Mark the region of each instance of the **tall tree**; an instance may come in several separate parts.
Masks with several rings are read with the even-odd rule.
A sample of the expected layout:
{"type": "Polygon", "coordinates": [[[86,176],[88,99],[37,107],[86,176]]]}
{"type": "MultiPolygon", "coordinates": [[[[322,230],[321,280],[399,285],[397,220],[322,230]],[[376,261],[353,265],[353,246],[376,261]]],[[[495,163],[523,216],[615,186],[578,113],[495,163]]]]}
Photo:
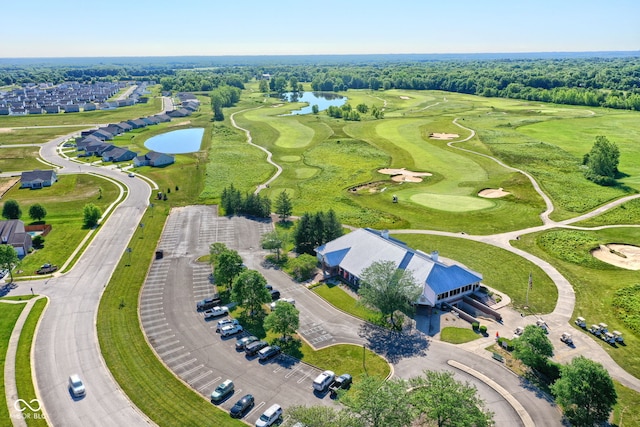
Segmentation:
{"type": "Polygon", "coordinates": [[[342,225],[338,219],[333,209],[330,209],[324,216],[323,239],[322,244],[326,243],[339,237],[343,235],[343,230],[342,225]]]}
{"type": "Polygon", "coordinates": [[[10,282],[13,282],[13,269],[20,264],[20,260],[17,251],[11,245],[7,244],[0,244],[0,267],[9,271],[10,278],[10,282]]]}
{"type": "Polygon", "coordinates": [[[37,203],[29,207],[29,215],[32,220],[36,221],[40,221],[44,219],[46,217],[47,213],[46,209],[40,204],[37,204],[37,203]]]}
{"type": "Polygon", "coordinates": [[[84,226],[88,228],[95,227],[98,223],[98,222],[102,215],[102,212],[99,207],[91,203],[87,203],[83,208],[83,216],[84,226]]]}
{"type": "Polygon", "coordinates": [[[355,381],[350,392],[341,395],[340,402],[346,406],[351,413],[362,420],[366,426],[375,427],[385,427],[389,426],[398,427],[410,426],[413,419],[410,404],[406,396],[406,385],[403,379],[393,379],[386,381],[382,378],[366,375],[361,377],[359,381],[355,381]]]}
{"type": "Polygon", "coordinates": [[[228,250],[227,246],[223,243],[219,242],[215,242],[210,245],[210,260],[209,260],[212,265],[216,265],[219,255],[224,251],[228,250]]]}
{"type": "Polygon", "coordinates": [[[313,254],[315,247],[313,241],[313,230],[311,222],[311,218],[308,213],[304,213],[297,222],[294,234],[294,241],[296,252],[300,254],[306,253],[307,254],[313,254]]]}
{"type": "Polygon", "coordinates": [[[285,222],[292,213],[292,202],[286,190],[283,190],[277,197],[275,203],[275,212],[279,217],[282,222],[285,222]]]}
{"type": "Polygon", "coordinates": [[[513,341],[514,349],[514,356],[520,360],[526,365],[534,369],[543,369],[549,357],[553,356],[553,346],[546,334],[545,330],[535,325],[529,325],[524,328],[522,335],[513,341]]]}
{"type": "Polygon", "coordinates": [[[604,424],[609,418],[610,413],[617,402],[617,394],[612,380],[609,374],[602,365],[583,356],[578,356],[572,360],[570,364],[561,367],[561,376],[550,388],[556,398],[556,402],[563,408],[565,415],[572,425],[577,427],[600,425],[604,424]]]}
{"type": "Polygon", "coordinates": [[[372,263],[369,267],[364,269],[360,277],[361,281],[358,293],[362,304],[378,309],[384,316],[389,318],[393,327],[396,327],[394,316],[394,311],[400,311],[408,315],[413,312],[415,303],[423,291],[423,287],[417,283],[410,271],[399,269],[393,261],[380,261],[372,263]]]}
{"type": "Polygon", "coordinates": [[[484,410],[484,402],[478,397],[476,388],[468,383],[464,383],[456,381],[451,371],[425,371],[422,376],[410,379],[411,390],[409,394],[415,419],[419,419],[423,416],[432,421],[439,427],[486,427],[493,426],[492,413],[484,410]]]}
{"type": "Polygon", "coordinates": [[[271,296],[266,287],[266,280],[257,270],[243,270],[234,280],[231,294],[231,298],[247,309],[251,315],[261,317],[264,313],[262,305],[272,300],[271,296]]]}
{"type": "Polygon", "coordinates": [[[238,276],[244,269],[242,259],[236,251],[228,249],[220,253],[214,266],[214,277],[217,284],[230,286],[237,275],[238,276]]]}
{"type": "Polygon", "coordinates": [[[13,199],[8,199],[4,204],[2,212],[3,217],[8,220],[14,219],[18,219],[22,216],[22,212],[18,202],[13,199]]]}
{"type": "Polygon", "coordinates": [[[265,318],[264,325],[265,329],[269,330],[277,334],[281,334],[284,340],[287,336],[291,336],[299,328],[299,310],[292,304],[285,302],[276,302],[274,310],[265,318]]]}

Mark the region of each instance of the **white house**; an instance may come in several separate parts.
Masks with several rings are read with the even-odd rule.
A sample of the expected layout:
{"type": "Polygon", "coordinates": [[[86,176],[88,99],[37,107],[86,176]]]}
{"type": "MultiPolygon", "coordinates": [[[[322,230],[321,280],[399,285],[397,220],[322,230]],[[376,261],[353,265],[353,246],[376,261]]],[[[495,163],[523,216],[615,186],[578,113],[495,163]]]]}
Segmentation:
{"type": "Polygon", "coordinates": [[[36,170],[32,171],[28,171],[22,172],[21,177],[21,188],[31,188],[33,189],[51,186],[51,185],[57,181],[57,176],[54,170],[36,170]]]}
{"type": "Polygon", "coordinates": [[[457,264],[447,264],[438,259],[438,251],[428,254],[408,247],[404,242],[390,237],[388,231],[378,231],[368,228],[353,231],[321,246],[316,249],[317,258],[321,264],[325,276],[337,276],[348,283],[358,287],[362,271],[375,262],[384,261],[392,261],[401,269],[410,271],[415,279],[423,286],[423,291],[416,304],[434,306],[443,302],[452,303],[473,292],[479,288],[482,280],[482,275],[457,264]]]}

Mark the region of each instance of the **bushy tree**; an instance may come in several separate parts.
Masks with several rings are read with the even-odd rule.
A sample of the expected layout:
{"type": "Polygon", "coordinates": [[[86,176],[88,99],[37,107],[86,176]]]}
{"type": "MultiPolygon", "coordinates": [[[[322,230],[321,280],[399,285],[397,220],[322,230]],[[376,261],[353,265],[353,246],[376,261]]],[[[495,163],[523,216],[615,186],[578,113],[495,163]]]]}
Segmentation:
{"type": "Polygon", "coordinates": [[[271,296],[266,287],[267,281],[258,271],[252,270],[244,270],[237,275],[234,280],[231,294],[231,298],[242,306],[246,308],[249,313],[254,316],[260,316],[264,314],[262,305],[272,300],[271,296]]]}
{"type": "Polygon", "coordinates": [[[317,266],[318,261],[316,257],[308,254],[302,254],[294,258],[289,259],[287,265],[287,271],[290,272],[297,281],[302,281],[307,280],[311,278],[317,266]]]}
{"type": "Polygon", "coordinates": [[[360,285],[358,292],[361,304],[377,309],[386,317],[390,319],[391,323],[395,328],[394,312],[399,311],[409,315],[413,312],[415,303],[424,289],[415,279],[410,271],[398,268],[394,261],[379,261],[373,263],[362,271],[360,285]]]}
{"type": "Polygon", "coordinates": [[[35,204],[29,207],[29,214],[30,218],[34,221],[40,221],[44,219],[46,217],[47,213],[46,209],[40,204],[35,204]]]}
{"type": "Polygon", "coordinates": [[[521,336],[513,340],[514,350],[514,356],[523,362],[528,367],[539,370],[544,369],[548,358],[553,355],[553,346],[546,334],[545,330],[535,325],[529,325],[524,328],[524,331],[521,336]]]}
{"type": "Polygon", "coordinates": [[[4,204],[2,212],[2,216],[7,220],[18,219],[22,216],[22,212],[18,202],[13,199],[8,199],[4,204]]]}
{"type": "Polygon", "coordinates": [[[493,425],[493,413],[484,410],[484,402],[478,397],[476,388],[468,383],[464,383],[456,381],[451,371],[425,371],[422,376],[413,378],[409,381],[412,388],[409,394],[415,419],[423,417],[434,422],[439,427],[455,427],[459,426],[470,427],[487,427],[493,425]]]}
{"type": "Polygon", "coordinates": [[[354,383],[349,393],[343,394],[340,398],[340,402],[346,406],[349,412],[362,420],[366,426],[375,427],[386,427],[390,426],[399,427],[410,426],[413,419],[410,403],[406,396],[407,386],[403,379],[392,379],[387,381],[383,378],[365,375],[354,383]]]}
{"type": "Polygon", "coordinates": [[[101,209],[94,204],[90,203],[85,205],[83,209],[84,225],[85,227],[90,228],[95,227],[98,223],[98,222],[102,215],[101,209]]]}
{"type": "Polygon", "coordinates": [[[277,334],[281,334],[284,340],[287,336],[291,336],[299,328],[299,310],[292,304],[285,302],[276,302],[275,309],[265,318],[264,325],[265,329],[269,330],[277,334]]]}
{"type": "Polygon", "coordinates": [[[212,265],[215,265],[217,261],[220,254],[225,251],[229,249],[227,247],[224,243],[218,242],[216,242],[210,245],[210,258],[209,260],[212,265]]]}
{"type": "Polygon", "coordinates": [[[16,266],[20,264],[20,260],[17,252],[13,246],[6,244],[0,244],[0,267],[9,271],[10,282],[13,282],[13,270],[16,266]]]}
{"type": "Polygon", "coordinates": [[[582,427],[600,425],[604,424],[609,418],[610,413],[617,402],[617,394],[612,380],[609,374],[602,365],[583,356],[578,356],[567,365],[561,366],[561,376],[550,388],[556,398],[556,402],[562,407],[567,418],[573,426],[582,427]]]}
{"type": "Polygon", "coordinates": [[[619,150],[616,144],[611,142],[604,136],[597,136],[594,144],[590,152],[584,156],[583,163],[588,167],[587,178],[601,185],[611,185],[615,184],[615,178],[618,172],[619,157],[620,155],[619,150]]]}
{"type": "Polygon", "coordinates": [[[270,232],[263,235],[261,241],[262,248],[270,250],[275,251],[277,261],[281,260],[280,259],[280,252],[288,240],[288,236],[286,232],[281,231],[277,230],[270,232]]]}
{"type": "Polygon", "coordinates": [[[287,411],[287,418],[282,426],[289,427],[299,426],[301,424],[306,427],[365,427],[363,421],[346,410],[339,410],[335,408],[326,406],[292,406],[287,411]]]}
{"type": "Polygon", "coordinates": [[[214,265],[214,274],[215,282],[218,284],[230,286],[235,278],[242,272],[245,267],[239,254],[234,250],[227,249],[221,252],[218,256],[215,264],[214,265]]]}

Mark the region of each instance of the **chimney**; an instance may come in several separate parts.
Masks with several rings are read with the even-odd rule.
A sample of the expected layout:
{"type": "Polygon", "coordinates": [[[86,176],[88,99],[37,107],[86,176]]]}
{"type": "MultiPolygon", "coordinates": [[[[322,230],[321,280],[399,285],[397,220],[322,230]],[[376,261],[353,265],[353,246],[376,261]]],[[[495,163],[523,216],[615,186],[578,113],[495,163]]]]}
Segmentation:
{"type": "Polygon", "coordinates": [[[387,229],[385,229],[381,231],[381,236],[386,239],[389,239],[389,230],[387,229]]]}
{"type": "Polygon", "coordinates": [[[432,251],[430,256],[431,258],[434,262],[438,262],[438,261],[439,252],[436,250],[433,251],[432,251]]]}

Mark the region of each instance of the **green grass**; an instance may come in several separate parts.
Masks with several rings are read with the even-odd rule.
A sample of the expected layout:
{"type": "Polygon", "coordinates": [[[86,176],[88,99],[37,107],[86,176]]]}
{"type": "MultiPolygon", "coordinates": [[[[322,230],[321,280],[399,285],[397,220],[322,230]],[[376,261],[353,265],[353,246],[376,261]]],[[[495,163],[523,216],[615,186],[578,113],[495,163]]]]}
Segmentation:
{"type": "Polygon", "coordinates": [[[472,330],[467,328],[446,327],[442,329],[440,336],[441,341],[448,342],[454,344],[460,344],[472,341],[480,338],[480,335],[472,330]]]}
{"type": "MultiPolygon", "coordinates": [[[[5,396],[4,378],[6,354],[11,334],[20,314],[24,308],[25,304],[20,304],[0,303],[0,367],[2,374],[2,380],[0,383],[0,395],[5,396]]],[[[6,404],[0,404],[0,419],[9,420],[9,412],[6,404]]]]}
{"type": "Polygon", "coordinates": [[[312,290],[332,305],[338,309],[360,319],[373,323],[379,323],[381,314],[357,303],[357,300],[351,295],[342,289],[340,285],[336,284],[324,284],[313,287],[312,290]]]}
{"type": "Polygon", "coordinates": [[[344,344],[327,347],[314,352],[305,342],[301,349],[303,356],[303,361],[324,370],[332,370],[338,375],[345,373],[349,373],[356,380],[364,374],[386,378],[390,374],[391,370],[389,364],[381,357],[372,351],[361,346],[344,344]]]}
{"type": "Polygon", "coordinates": [[[38,203],[43,205],[47,211],[45,222],[52,226],[52,230],[45,238],[45,247],[30,254],[22,260],[20,268],[24,273],[17,273],[16,277],[33,275],[35,271],[43,264],[49,262],[55,265],[62,266],[89,231],[83,228],[83,217],[82,210],[85,204],[92,203],[99,207],[104,213],[109,205],[115,201],[119,193],[118,187],[112,182],[94,175],[80,174],[78,175],[64,175],[59,177],[59,181],[48,187],[36,190],[26,189],[21,189],[16,185],[4,195],[3,200],[14,199],[18,202],[23,213],[22,219],[27,225],[31,222],[28,216],[29,207],[33,204],[38,203]]]}
{"type": "Polygon", "coordinates": [[[25,147],[5,148],[7,147],[0,149],[0,171],[4,172],[25,171],[36,169],[52,169],[36,159],[39,159],[39,147],[25,147]]]}
{"type": "Polygon", "coordinates": [[[622,427],[627,426],[635,426],[640,425],[640,411],[637,410],[640,404],[640,394],[624,386],[616,381],[613,382],[618,396],[618,402],[613,411],[613,425],[622,427]]]}
{"type": "MultiPolygon", "coordinates": [[[[34,385],[33,373],[31,369],[31,350],[36,327],[39,320],[47,304],[47,299],[43,298],[35,302],[22,329],[18,345],[16,360],[16,377],[18,396],[28,402],[37,398],[34,385]]],[[[41,409],[31,414],[31,418],[25,418],[28,426],[47,426],[48,424],[44,418],[41,409]]]]}
{"type": "Polygon", "coordinates": [[[72,126],[56,127],[41,127],[25,129],[12,129],[9,131],[0,131],[0,143],[5,146],[15,144],[41,144],[58,137],[82,130],[87,128],[89,126],[72,126]]]}
{"type": "Polygon", "coordinates": [[[169,371],[157,358],[147,343],[140,328],[137,306],[140,289],[144,281],[148,267],[164,224],[168,211],[156,210],[153,218],[148,211],[143,220],[145,224],[144,237],[138,228],[129,245],[133,255],[131,265],[127,267],[128,258],[121,259],[102,297],[98,311],[97,326],[100,346],[107,365],[116,380],[133,403],[154,422],[162,426],[200,426],[204,420],[214,425],[244,425],[241,421],[230,419],[228,414],[215,407],[202,396],[186,386],[169,371]]]}
{"type": "MultiPolygon", "coordinates": [[[[637,356],[637,348],[640,344],[640,335],[633,332],[632,325],[627,326],[623,317],[618,317],[620,312],[613,307],[616,292],[638,284],[638,275],[637,271],[618,268],[593,258],[589,252],[600,244],[616,242],[640,246],[640,228],[614,228],[595,231],[581,231],[551,230],[521,237],[514,245],[521,249],[528,251],[553,264],[570,282],[575,290],[576,298],[575,316],[584,316],[588,324],[604,322],[608,324],[610,330],[618,330],[622,332],[627,346],[612,347],[598,339],[594,340],[625,370],[636,377],[640,377],[640,360],[637,356]]],[[[594,338],[588,333],[589,340],[594,338]]],[[[534,291],[536,286],[534,278],[534,291]]]]}

